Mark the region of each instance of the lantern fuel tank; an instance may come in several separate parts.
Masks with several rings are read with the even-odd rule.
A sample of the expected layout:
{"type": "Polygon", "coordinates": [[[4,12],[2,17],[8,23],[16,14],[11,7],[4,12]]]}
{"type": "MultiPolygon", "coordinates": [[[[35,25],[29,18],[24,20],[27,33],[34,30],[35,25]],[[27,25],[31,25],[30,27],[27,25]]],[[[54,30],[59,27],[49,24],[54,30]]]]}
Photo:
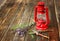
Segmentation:
{"type": "Polygon", "coordinates": [[[49,20],[48,9],[45,5],[45,2],[38,2],[37,6],[35,6],[34,11],[34,20],[36,24],[36,29],[39,30],[46,30],[48,27],[48,25],[50,21],[49,20]]]}

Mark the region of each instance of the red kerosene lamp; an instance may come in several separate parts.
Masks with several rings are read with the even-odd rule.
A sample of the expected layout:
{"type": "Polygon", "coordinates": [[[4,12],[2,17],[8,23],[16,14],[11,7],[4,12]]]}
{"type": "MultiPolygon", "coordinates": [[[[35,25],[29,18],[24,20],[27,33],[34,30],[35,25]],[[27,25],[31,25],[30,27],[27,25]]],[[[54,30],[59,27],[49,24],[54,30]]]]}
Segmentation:
{"type": "Polygon", "coordinates": [[[46,30],[48,28],[49,20],[50,22],[48,12],[48,8],[46,7],[44,2],[38,2],[38,3],[34,10],[34,18],[36,25],[36,29],[39,30],[46,30]]]}

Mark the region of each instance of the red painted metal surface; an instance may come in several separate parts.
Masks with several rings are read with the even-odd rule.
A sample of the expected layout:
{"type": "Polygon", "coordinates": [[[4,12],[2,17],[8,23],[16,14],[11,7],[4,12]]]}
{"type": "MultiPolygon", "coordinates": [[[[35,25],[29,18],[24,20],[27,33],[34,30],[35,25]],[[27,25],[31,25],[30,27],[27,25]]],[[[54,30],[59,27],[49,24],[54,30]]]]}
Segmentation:
{"type": "Polygon", "coordinates": [[[46,7],[44,2],[38,2],[38,3],[34,10],[34,18],[36,25],[36,29],[39,30],[46,30],[48,27],[49,21],[50,23],[48,13],[48,8],[46,7]]]}

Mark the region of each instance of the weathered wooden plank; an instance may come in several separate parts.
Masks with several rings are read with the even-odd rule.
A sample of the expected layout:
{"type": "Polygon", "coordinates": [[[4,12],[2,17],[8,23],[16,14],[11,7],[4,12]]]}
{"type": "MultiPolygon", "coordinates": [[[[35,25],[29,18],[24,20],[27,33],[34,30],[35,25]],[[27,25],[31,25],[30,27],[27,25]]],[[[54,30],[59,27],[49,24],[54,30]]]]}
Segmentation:
{"type": "Polygon", "coordinates": [[[53,32],[49,32],[50,40],[51,41],[58,41],[59,39],[58,28],[57,20],[56,17],[55,6],[54,1],[56,0],[48,0],[48,2],[49,6],[48,4],[49,8],[51,17],[51,26],[53,27],[49,27],[54,30],[53,32]]]}

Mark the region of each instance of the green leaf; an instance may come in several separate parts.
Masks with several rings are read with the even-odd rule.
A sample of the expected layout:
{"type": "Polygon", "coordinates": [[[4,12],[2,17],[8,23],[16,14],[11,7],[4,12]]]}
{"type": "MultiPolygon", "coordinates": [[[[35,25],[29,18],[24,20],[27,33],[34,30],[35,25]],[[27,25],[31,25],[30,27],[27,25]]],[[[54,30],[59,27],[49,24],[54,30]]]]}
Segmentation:
{"type": "Polygon", "coordinates": [[[14,30],[17,29],[19,26],[19,24],[17,24],[13,26],[10,28],[14,30]]]}
{"type": "Polygon", "coordinates": [[[23,28],[31,25],[32,24],[34,24],[34,22],[31,22],[30,24],[28,23],[17,24],[11,27],[11,29],[16,30],[18,28],[22,28],[23,30],[23,28]]]}
{"type": "Polygon", "coordinates": [[[34,35],[31,35],[32,38],[34,38],[34,35]]]}
{"type": "Polygon", "coordinates": [[[34,32],[29,32],[29,34],[34,34],[34,32]]]}
{"type": "Polygon", "coordinates": [[[22,29],[27,26],[29,25],[25,23],[21,23],[23,24],[17,24],[11,27],[11,29],[16,30],[18,28],[22,28],[22,29]]]}

